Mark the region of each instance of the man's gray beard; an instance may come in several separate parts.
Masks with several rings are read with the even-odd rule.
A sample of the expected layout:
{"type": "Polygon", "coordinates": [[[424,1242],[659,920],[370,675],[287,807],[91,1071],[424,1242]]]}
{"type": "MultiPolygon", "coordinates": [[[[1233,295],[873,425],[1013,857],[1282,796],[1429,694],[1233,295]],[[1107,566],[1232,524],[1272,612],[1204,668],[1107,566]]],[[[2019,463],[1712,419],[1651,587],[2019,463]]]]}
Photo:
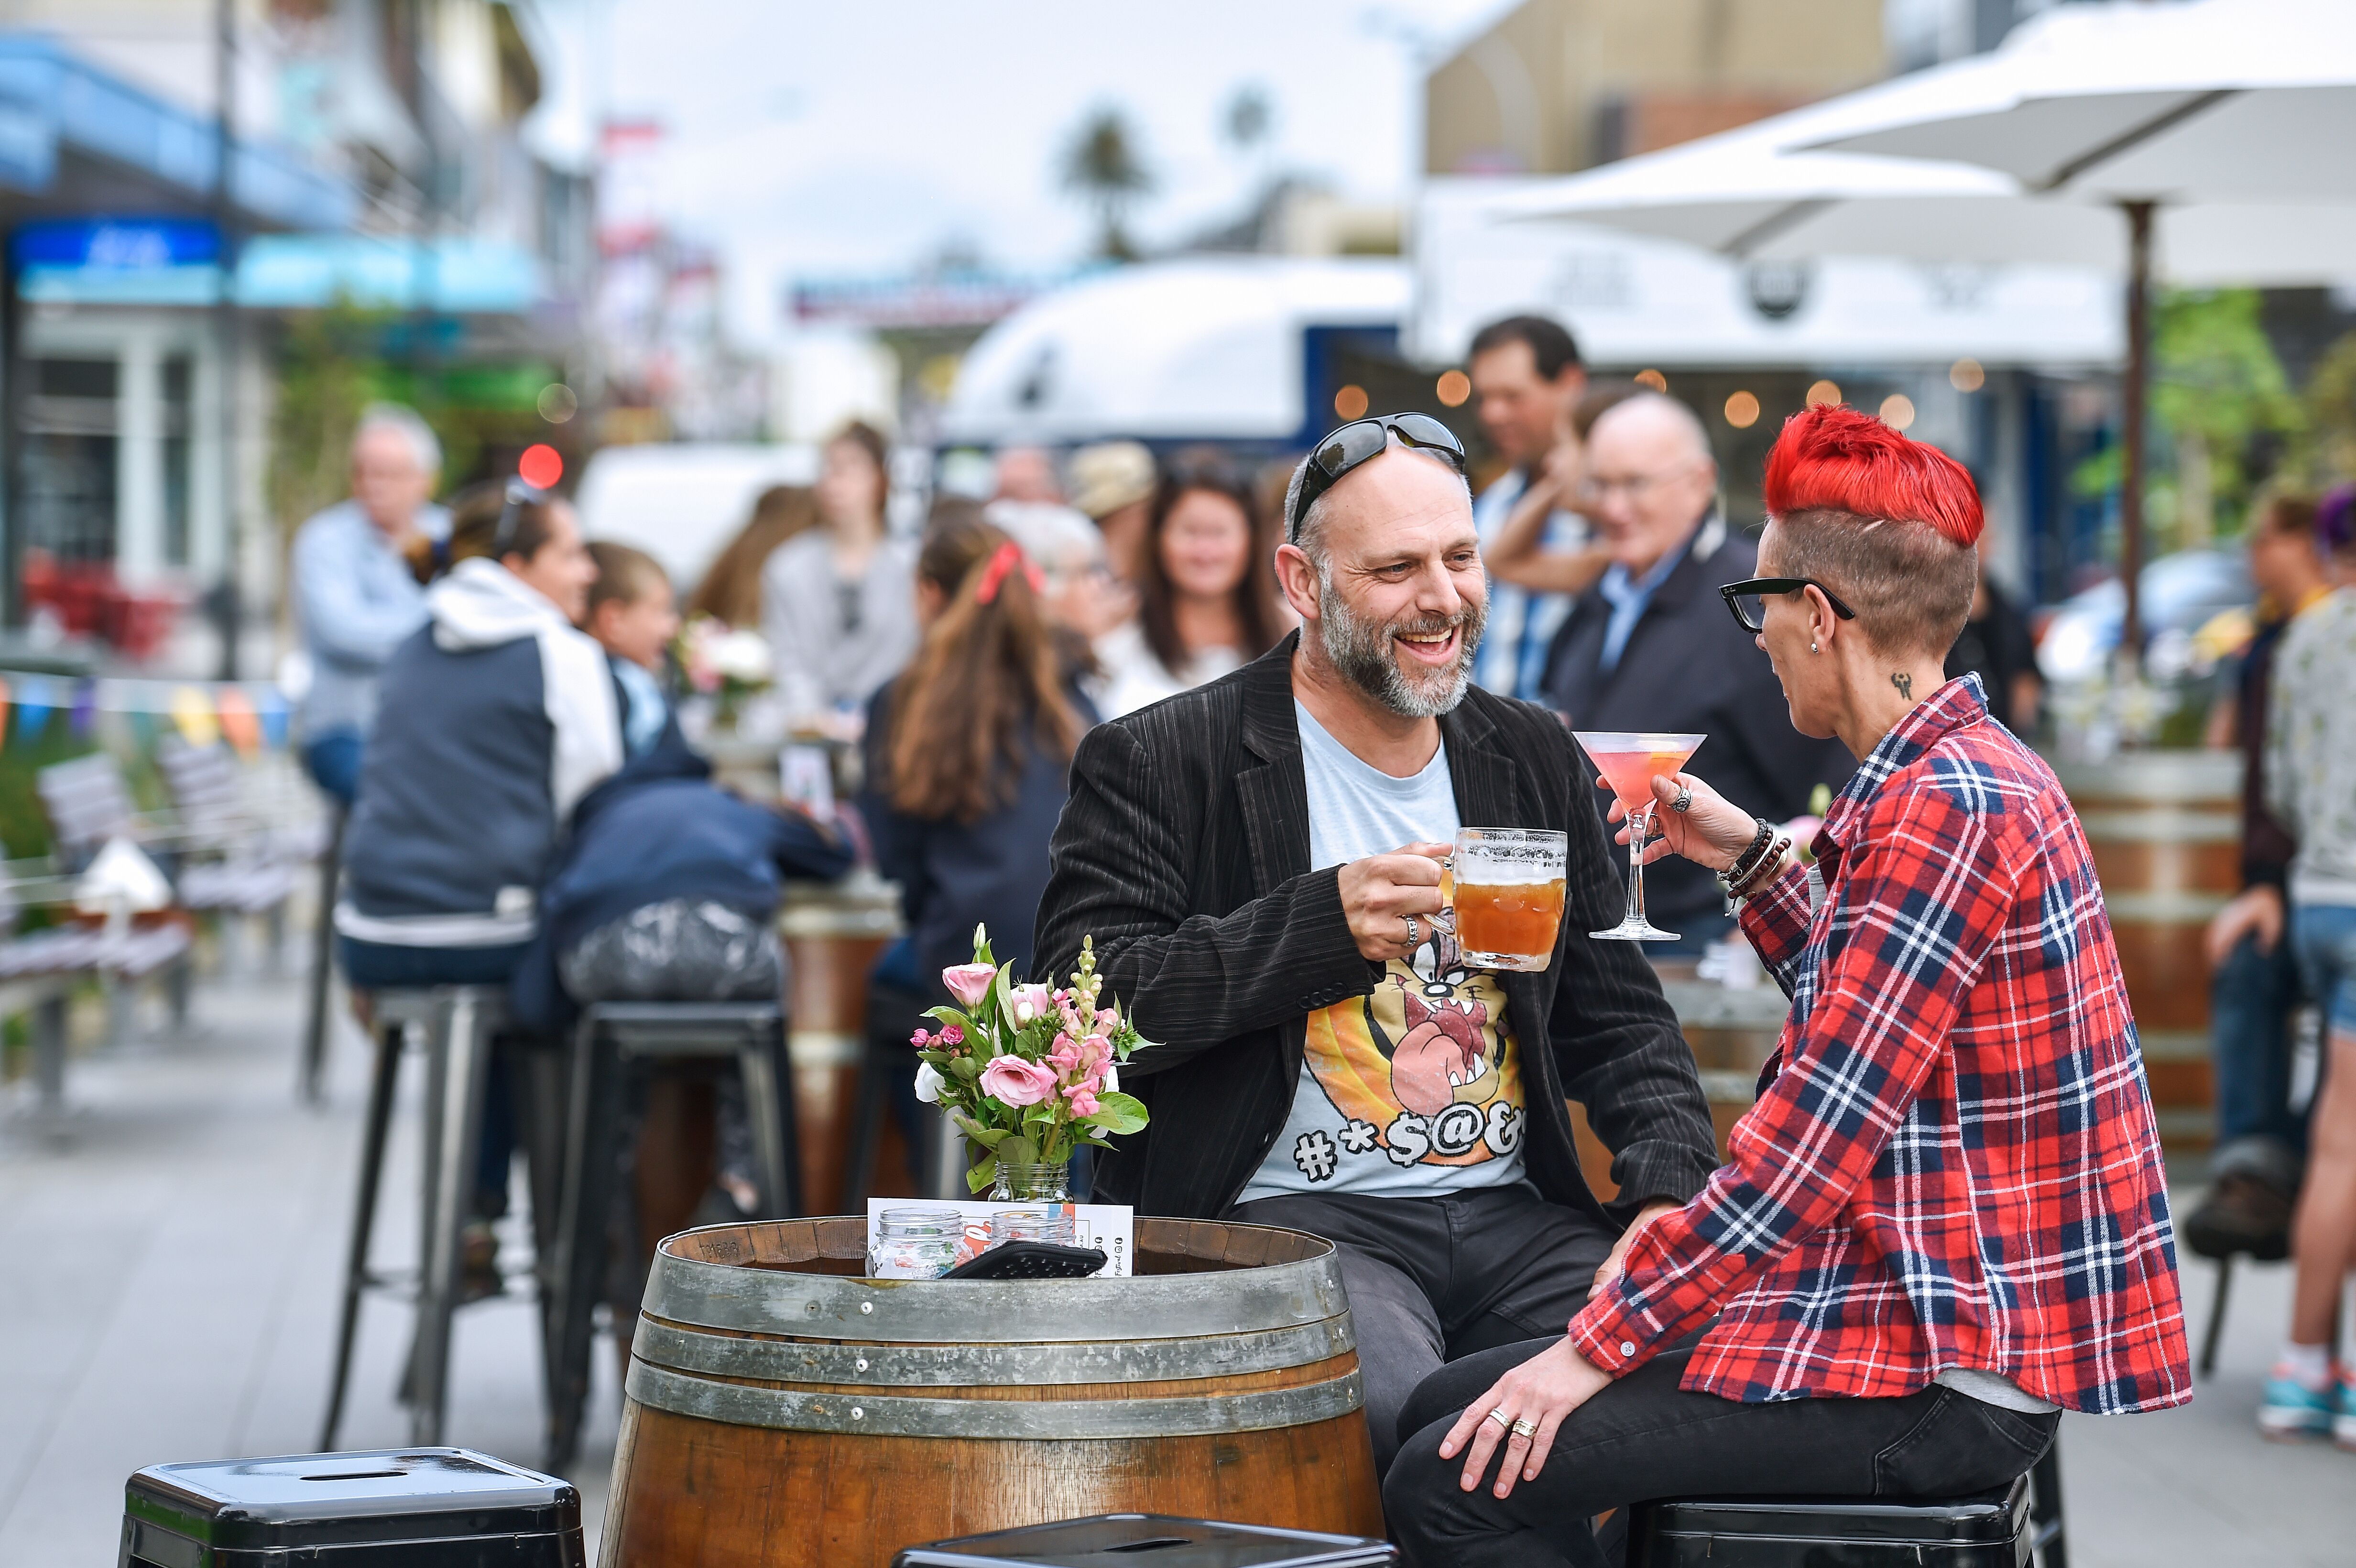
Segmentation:
{"type": "Polygon", "coordinates": [[[1349,683],[1400,717],[1415,719],[1438,717],[1458,707],[1469,687],[1473,661],[1485,623],[1485,606],[1468,603],[1455,618],[1415,619],[1376,625],[1356,616],[1330,582],[1321,582],[1319,635],[1326,658],[1349,683]],[[1452,626],[1460,629],[1458,654],[1451,667],[1408,675],[1392,644],[1396,635],[1436,635],[1452,626]]]}

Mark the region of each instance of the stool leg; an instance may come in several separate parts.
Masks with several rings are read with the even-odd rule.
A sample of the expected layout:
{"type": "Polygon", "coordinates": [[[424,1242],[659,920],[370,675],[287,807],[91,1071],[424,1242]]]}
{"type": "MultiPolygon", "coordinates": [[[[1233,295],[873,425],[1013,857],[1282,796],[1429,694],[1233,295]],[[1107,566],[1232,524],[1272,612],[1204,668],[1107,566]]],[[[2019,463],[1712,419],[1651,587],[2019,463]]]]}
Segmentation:
{"type": "Polygon", "coordinates": [[[2031,1471],[2032,1513],[2036,1568],[2067,1568],[2067,1553],[2062,1511],[2062,1496],[2059,1467],[2059,1433],[2031,1471]]]}
{"type": "MultiPolygon", "coordinates": [[[[740,1051],[739,1061],[749,1119],[754,1132],[762,1175],[762,1207],[764,1219],[789,1218],[798,1212],[798,1184],[795,1179],[793,1130],[790,1121],[790,1068],[775,1037],[740,1051]]],[[[853,1200],[845,1206],[854,1211],[864,1204],[864,1193],[854,1190],[853,1200]]]]}
{"type": "Polygon", "coordinates": [[[2212,1375],[2228,1303],[2233,1262],[2231,1253],[2217,1261],[2216,1284],[2211,1310],[2197,1366],[2197,1375],[2205,1378],[2212,1375]]]}
{"type": "Polygon", "coordinates": [[[306,1012],[299,1085],[301,1099],[313,1105],[321,1103],[332,970],[333,911],[337,891],[345,814],[340,806],[335,810],[329,841],[322,858],[316,916],[312,933],[310,970],[307,982],[306,1012]]]}
{"type": "Polygon", "coordinates": [[[54,1129],[64,1115],[64,1090],[68,1049],[68,999],[61,984],[57,993],[43,997],[35,1010],[32,1032],[40,1117],[54,1129]]]}
{"type": "Polygon", "coordinates": [[[375,1063],[366,1116],[359,1182],[328,1403],[318,1446],[323,1453],[334,1449],[348,1379],[361,1296],[366,1285],[369,1251],[402,1044],[402,1029],[398,1026],[379,1029],[375,1063]]]}
{"type": "Polygon", "coordinates": [[[768,1029],[766,1053],[771,1062],[776,1125],[780,1130],[782,1189],[775,1205],[778,1218],[797,1218],[809,1212],[804,1188],[796,1083],[790,1053],[790,1031],[786,1015],[782,1014],[768,1029]]]}
{"type": "Polygon", "coordinates": [[[489,1033],[471,989],[461,987],[437,1002],[434,1011],[434,1117],[427,1161],[433,1171],[421,1273],[412,1382],[412,1444],[422,1445],[439,1445],[444,1413],[452,1319],[458,1296],[463,1232],[472,1190],[491,1050],[489,1033]]]}
{"type": "Polygon", "coordinates": [[[877,1040],[871,1032],[862,1056],[853,1113],[851,1151],[845,1180],[845,1212],[863,1213],[874,1178],[883,1123],[887,1112],[887,1064],[883,1059],[887,1043],[877,1040]]]}
{"type": "MultiPolygon", "coordinates": [[[[598,1028],[594,1015],[584,1018],[576,1040],[564,1185],[556,1241],[555,1297],[548,1317],[547,1452],[542,1468],[560,1474],[576,1456],[590,1379],[594,1311],[607,1266],[607,1230],[612,1210],[624,1075],[620,1048],[598,1028]]],[[[626,1338],[630,1331],[617,1315],[616,1333],[626,1338]]]]}

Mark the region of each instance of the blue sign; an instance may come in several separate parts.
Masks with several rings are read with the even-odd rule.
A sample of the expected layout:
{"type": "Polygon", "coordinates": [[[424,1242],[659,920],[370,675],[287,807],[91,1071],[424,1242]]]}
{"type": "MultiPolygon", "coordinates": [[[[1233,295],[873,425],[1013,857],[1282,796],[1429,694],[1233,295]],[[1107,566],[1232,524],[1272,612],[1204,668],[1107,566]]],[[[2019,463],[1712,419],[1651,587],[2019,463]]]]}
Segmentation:
{"type": "Polygon", "coordinates": [[[19,226],[13,237],[14,259],[18,269],[63,269],[116,273],[160,272],[180,267],[209,266],[217,262],[221,250],[218,229],[209,221],[172,218],[93,218],[35,221],[19,226]]]}

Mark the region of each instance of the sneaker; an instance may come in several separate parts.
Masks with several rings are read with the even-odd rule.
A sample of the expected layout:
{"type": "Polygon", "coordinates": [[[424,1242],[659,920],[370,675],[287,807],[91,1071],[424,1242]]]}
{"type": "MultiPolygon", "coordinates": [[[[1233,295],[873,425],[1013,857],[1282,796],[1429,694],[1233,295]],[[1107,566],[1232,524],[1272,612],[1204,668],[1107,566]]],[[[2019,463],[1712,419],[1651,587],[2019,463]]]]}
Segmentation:
{"type": "Polygon", "coordinates": [[[494,1228],[488,1221],[468,1221],[462,1233],[462,1253],[458,1304],[465,1305],[504,1294],[505,1283],[498,1263],[498,1243],[494,1228]]]}
{"type": "Polygon", "coordinates": [[[2337,1447],[2356,1454],[2356,1369],[2343,1369],[2339,1384],[2339,1407],[2331,1426],[2332,1436],[2337,1447]]]}
{"type": "Polygon", "coordinates": [[[2356,1440],[2356,1416],[2341,1413],[2353,1408],[2342,1403],[2340,1380],[2337,1377],[2320,1390],[2310,1389],[2293,1377],[2275,1373],[2266,1381],[2257,1421],[2262,1436],[2273,1441],[2296,1441],[2331,1435],[2336,1423],[2348,1428],[2351,1440],[2356,1440]]]}
{"type": "Polygon", "coordinates": [[[2294,1200],[2255,1175],[2233,1170],[2218,1176],[2200,1204],[2183,1219],[2180,1230],[2189,1250],[2202,1257],[2221,1258],[2241,1252],[2258,1261],[2280,1261],[2287,1256],[2294,1200]]]}

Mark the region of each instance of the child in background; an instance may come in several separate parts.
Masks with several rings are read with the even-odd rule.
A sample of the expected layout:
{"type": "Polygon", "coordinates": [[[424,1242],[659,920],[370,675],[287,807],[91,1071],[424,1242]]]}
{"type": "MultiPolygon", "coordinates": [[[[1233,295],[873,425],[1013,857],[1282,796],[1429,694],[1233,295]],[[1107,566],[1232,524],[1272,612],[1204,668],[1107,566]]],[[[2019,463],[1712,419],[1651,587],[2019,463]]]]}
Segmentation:
{"type": "Polygon", "coordinates": [[[584,629],[606,650],[623,700],[623,730],[627,755],[637,757],[650,749],[671,718],[662,685],[668,650],[680,625],[675,592],[661,566],[643,551],[602,540],[588,547],[599,574],[590,592],[584,629]]]}

